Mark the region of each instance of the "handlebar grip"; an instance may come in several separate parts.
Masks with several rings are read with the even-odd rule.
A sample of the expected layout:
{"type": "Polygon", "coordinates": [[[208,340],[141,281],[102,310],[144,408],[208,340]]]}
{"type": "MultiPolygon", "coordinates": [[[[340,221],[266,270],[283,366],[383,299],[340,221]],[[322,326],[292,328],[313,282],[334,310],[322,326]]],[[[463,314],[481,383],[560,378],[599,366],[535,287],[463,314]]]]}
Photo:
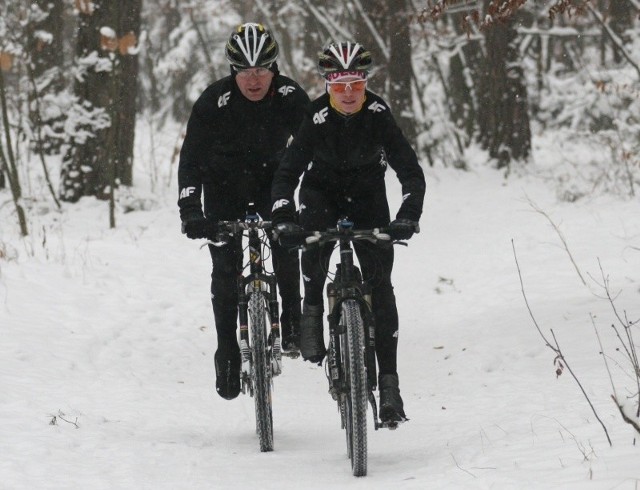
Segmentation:
{"type": "Polygon", "coordinates": [[[278,240],[283,246],[292,247],[299,247],[304,246],[308,244],[307,239],[310,237],[314,236],[314,232],[302,231],[283,233],[279,235],[278,240]]]}

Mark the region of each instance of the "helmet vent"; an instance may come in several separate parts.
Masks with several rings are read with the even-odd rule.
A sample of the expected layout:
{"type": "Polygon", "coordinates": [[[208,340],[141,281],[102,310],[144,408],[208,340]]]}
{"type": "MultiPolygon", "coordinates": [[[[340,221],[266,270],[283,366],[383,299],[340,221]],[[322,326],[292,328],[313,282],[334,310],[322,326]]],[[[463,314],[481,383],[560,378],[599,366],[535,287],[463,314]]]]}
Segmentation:
{"type": "Polygon", "coordinates": [[[361,47],[359,43],[346,42],[341,45],[333,45],[329,46],[329,50],[333,53],[336,58],[342,65],[344,69],[348,69],[354,59],[358,53],[358,49],[361,47]]]}
{"type": "Polygon", "coordinates": [[[259,23],[248,22],[244,24],[239,25],[232,33],[225,47],[225,56],[235,71],[255,67],[264,67],[269,68],[273,65],[277,58],[279,49],[276,41],[269,30],[259,23]]]}
{"type": "Polygon", "coordinates": [[[239,48],[251,66],[255,66],[262,49],[266,40],[266,35],[261,35],[259,36],[257,31],[260,26],[259,24],[251,23],[244,24],[244,38],[243,40],[239,34],[234,35],[234,39],[235,39],[239,48]]]}

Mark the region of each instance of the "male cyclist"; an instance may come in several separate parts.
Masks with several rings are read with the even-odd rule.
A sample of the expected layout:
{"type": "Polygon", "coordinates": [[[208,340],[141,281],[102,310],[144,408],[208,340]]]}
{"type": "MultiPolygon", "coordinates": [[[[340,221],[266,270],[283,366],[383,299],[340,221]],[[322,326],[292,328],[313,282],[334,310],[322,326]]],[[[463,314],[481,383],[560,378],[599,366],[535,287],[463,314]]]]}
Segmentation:
{"type": "MultiPolygon", "coordinates": [[[[286,240],[286,234],[296,230],[294,196],[300,175],[304,173],[299,194],[299,223],[306,230],[322,230],[335,226],[338,219],[347,216],[358,229],[391,226],[397,239],[409,239],[418,229],[425,191],[425,179],[415,153],[397,125],[385,101],[366,89],[367,77],[372,65],[370,53],[356,42],[331,43],[319,56],[318,68],[326,83],[326,93],[311,103],[311,109],[286,152],[274,177],[272,189],[272,219],[282,241],[286,240]],[[402,186],[403,200],[395,219],[391,221],[385,186],[385,172],[388,165],[394,170],[402,186]]],[[[375,320],[376,353],[379,369],[380,417],[383,422],[399,422],[406,419],[399,387],[397,366],[398,316],[391,278],[394,256],[393,248],[382,248],[363,242],[355,242],[354,247],[362,269],[363,278],[372,285],[372,308],[375,320]]],[[[323,288],[333,246],[327,243],[323,248],[303,252],[301,264],[304,280],[304,296],[301,325],[300,351],[304,359],[313,362],[321,362],[326,353],[323,334],[323,288]]]]}
{"type": "MultiPolygon", "coordinates": [[[[225,53],[231,69],[231,74],[215,82],[204,91],[194,105],[188,122],[186,136],[181,150],[178,173],[180,215],[183,233],[192,239],[206,238],[211,235],[213,223],[219,220],[235,220],[244,218],[248,203],[253,202],[264,220],[270,219],[270,191],[273,174],[290,137],[296,132],[309,101],[307,94],[295,81],[280,74],[276,63],[279,47],[271,32],[259,23],[244,23],[235,29],[225,46],[225,53]],[[201,201],[201,194],[204,201],[204,213],[201,201]]],[[[237,339],[237,303],[236,278],[242,267],[242,244],[232,241],[225,246],[209,246],[212,261],[211,296],[217,334],[218,347],[215,354],[216,390],[224,399],[232,399],[238,396],[240,389],[240,354],[237,339]]],[[[276,242],[272,242],[272,257],[282,301],[282,347],[284,351],[297,351],[299,341],[300,301],[298,255],[288,253],[276,242]]]]}

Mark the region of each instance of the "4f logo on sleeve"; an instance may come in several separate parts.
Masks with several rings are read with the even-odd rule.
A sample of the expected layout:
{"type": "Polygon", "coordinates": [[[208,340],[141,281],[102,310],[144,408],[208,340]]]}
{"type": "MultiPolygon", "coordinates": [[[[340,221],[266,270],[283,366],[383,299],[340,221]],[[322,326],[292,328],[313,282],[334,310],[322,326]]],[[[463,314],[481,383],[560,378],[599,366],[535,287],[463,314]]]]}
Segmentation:
{"type": "Polygon", "coordinates": [[[381,150],[380,155],[381,157],[379,163],[381,166],[386,168],[388,164],[385,152],[383,151],[385,150],[381,150]]]}
{"type": "Polygon", "coordinates": [[[222,107],[226,105],[227,104],[230,97],[230,91],[225,93],[218,98],[218,107],[222,107]]]}
{"type": "Polygon", "coordinates": [[[314,114],[313,119],[314,124],[321,124],[325,122],[328,114],[328,109],[329,108],[325,107],[324,108],[314,114]]]}
{"type": "Polygon", "coordinates": [[[369,104],[368,109],[375,113],[384,111],[386,109],[384,105],[376,101],[374,101],[370,106],[369,104]]]}
{"type": "Polygon", "coordinates": [[[187,198],[195,192],[195,187],[186,187],[181,190],[179,197],[179,199],[187,198]]]}
{"type": "Polygon", "coordinates": [[[280,208],[289,204],[289,200],[284,198],[283,198],[274,202],[272,209],[272,212],[280,208]]]}
{"type": "Polygon", "coordinates": [[[279,88],[278,91],[280,93],[284,96],[285,96],[294,91],[295,91],[295,87],[293,86],[287,85],[279,88]]]}

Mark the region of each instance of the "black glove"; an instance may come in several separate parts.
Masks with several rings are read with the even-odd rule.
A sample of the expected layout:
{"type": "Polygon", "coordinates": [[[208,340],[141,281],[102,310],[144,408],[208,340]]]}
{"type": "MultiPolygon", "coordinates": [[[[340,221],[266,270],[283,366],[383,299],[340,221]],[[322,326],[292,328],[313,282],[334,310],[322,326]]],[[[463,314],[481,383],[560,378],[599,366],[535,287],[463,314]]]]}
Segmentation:
{"type": "Polygon", "coordinates": [[[295,207],[289,200],[285,199],[279,199],[274,203],[273,208],[271,214],[271,219],[274,230],[279,224],[288,223],[295,223],[295,207]]]}
{"type": "Polygon", "coordinates": [[[301,239],[299,234],[304,231],[301,227],[294,222],[290,221],[291,222],[283,222],[278,224],[272,228],[274,239],[278,241],[283,247],[293,247],[299,245],[301,239]]]}
{"type": "Polygon", "coordinates": [[[399,240],[407,240],[411,238],[413,234],[419,232],[418,222],[407,219],[396,219],[390,223],[389,228],[390,235],[392,239],[399,240]]]}
{"type": "Polygon", "coordinates": [[[216,225],[201,216],[185,220],[182,223],[182,233],[186,234],[188,238],[193,239],[209,238],[210,239],[214,238],[216,233],[216,225]]]}

